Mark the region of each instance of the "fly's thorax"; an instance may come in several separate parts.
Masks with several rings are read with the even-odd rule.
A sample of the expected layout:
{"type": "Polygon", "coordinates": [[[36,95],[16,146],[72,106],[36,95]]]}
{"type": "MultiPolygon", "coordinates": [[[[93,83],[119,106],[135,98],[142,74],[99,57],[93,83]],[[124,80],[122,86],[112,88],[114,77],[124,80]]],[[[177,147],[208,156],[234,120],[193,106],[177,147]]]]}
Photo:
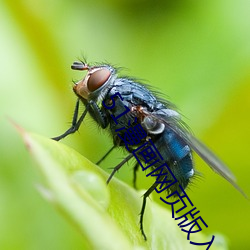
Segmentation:
{"type": "Polygon", "coordinates": [[[98,102],[102,100],[106,93],[108,88],[115,80],[117,76],[114,68],[108,65],[105,65],[101,66],[91,67],[85,66],[85,68],[82,67],[82,70],[88,70],[88,71],[85,77],[74,85],[73,89],[75,93],[80,99],[91,100],[95,100],[98,102]]]}

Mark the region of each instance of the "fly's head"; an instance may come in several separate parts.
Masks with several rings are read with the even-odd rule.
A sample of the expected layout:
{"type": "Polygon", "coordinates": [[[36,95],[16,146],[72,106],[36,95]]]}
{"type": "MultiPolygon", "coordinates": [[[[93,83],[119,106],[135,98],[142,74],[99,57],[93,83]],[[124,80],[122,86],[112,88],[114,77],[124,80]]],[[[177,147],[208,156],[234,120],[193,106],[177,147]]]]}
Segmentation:
{"type": "Polygon", "coordinates": [[[73,89],[76,95],[82,99],[82,98],[86,100],[94,99],[98,99],[104,96],[105,90],[105,88],[113,82],[116,77],[116,73],[114,68],[108,65],[93,66],[89,66],[88,64],[81,62],[74,62],[71,67],[72,69],[77,70],[86,70],[87,72],[86,76],[83,79],[76,83],[73,89]]]}

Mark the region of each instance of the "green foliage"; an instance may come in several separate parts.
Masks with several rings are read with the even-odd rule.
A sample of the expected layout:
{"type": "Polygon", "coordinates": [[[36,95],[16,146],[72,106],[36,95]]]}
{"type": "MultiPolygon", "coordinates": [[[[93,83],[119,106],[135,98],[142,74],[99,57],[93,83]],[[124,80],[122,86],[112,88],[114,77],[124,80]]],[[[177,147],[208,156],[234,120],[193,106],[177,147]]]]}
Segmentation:
{"type": "MultiPolygon", "coordinates": [[[[148,239],[145,243],[140,231],[138,223],[142,192],[137,192],[114,177],[109,186],[106,185],[108,174],[85,158],[74,150],[62,144],[43,137],[22,131],[21,133],[25,143],[30,153],[35,160],[43,176],[46,187],[39,185],[38,187],[44,197],[56,207],[80,232],[84,240],[82,249],[91,249],[110,250],[122,249],[126,250],[133,249],[196,249],[196,247],[189,244],[184,233],[179,229],[168,210],[164,209],[155,203],[149,200],[146,209],[144,224],[148,239]]],[[[193,241],[205,242],[206,238],[200,233],[191,237],[193,241]]]]}
{"type": "MultiPolygon", "coordinates": [[[[250,51],[249,47],[250,35],[250,1],[242,0],[187,1],[105,0],[99,1],[40,0],[35,1],[0,1],[0,69],[0,217],[0,249],[9,250],[79,249],[85,244],[82,236],[75,231],[34,189],[34,181],[40,179],[22,142],[6,118],[11,117],[27,130],[50,137],[58,135],[67,129],[71,120],[75,101],[71,80],[79,80],[84,76],[83,72],[71,71],[70,64],[84,53],[89,63],[106,61],[125,68],[121,73],[143,79],[162,93],[171,101],[177,105],[194,134],[213,150],[231,169],[245,193],[250,196],[248,151],[250,138],[249,122],[250,98],[250,51]]],[[[202,178],[197,178],[187,191],[190,198],[200,211],[208,226],[205,233],[212,234],[217,231],[225,236],[231,249],[250,249],[249,233],[250,229],[250,220],[249,203],[231,186],[212,171],[200,160],[194,156],[197,170],[202,174],[202,178]]],[[[95,163],[110,147],[112,141],[93,125],[88,116],[77,133],[62,141],[95,163]]],[[[118,163],[123,156],[117,149],[100,166],[107,172],[118,163]]],[[[131,183],[131,166],[124,166],[115,177],[127,183],[131,183]]],[[[141,170],[138,180],[138,188],[145,189],[150,185],[150,181],[141,170]]],[[[138,229],[138,217],[142,193],[140,193],[134,222],[138,229]]],[[[98,198],[104,207],[109,198],[104,196],[98,198]]],[[[163,205],[159,198],[154,198],[154,202],[163,205]]],[[[180,230],[174,223],[170,230],[180,230]]],[[[107,193],[113,198],[111,185],[107,193]]],[[[150,202],[146,213],[150,213],[152,206],[150,202]]],[[[84,178],[84,173],[74,178],[84,178]]],[[[97,185],[86,185],[93,188],[97,185]]],[[[172,219],[166,223],[173,223],[172,219]]]]}

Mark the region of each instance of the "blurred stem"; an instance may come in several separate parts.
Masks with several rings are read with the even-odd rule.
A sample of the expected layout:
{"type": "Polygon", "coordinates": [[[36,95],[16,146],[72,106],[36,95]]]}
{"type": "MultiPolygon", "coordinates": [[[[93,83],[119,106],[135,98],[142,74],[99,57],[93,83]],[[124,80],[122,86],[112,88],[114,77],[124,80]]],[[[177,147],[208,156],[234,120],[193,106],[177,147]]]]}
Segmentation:
{"type": "MultiPolygon", "coordinates": [[[[45,20],[39,18],[39,16],[34,12],[30,11],[33,6],[25,6],[25,2],[19,1],[14,2],[10,1],[6,3],[7,8],[15,21],[15,23],[22,32],[23,38],[27,40],[28,46],[32,48],[34,55],[38,56],[40,70],[53,82],[64,82],[67,76],[62,69],[64,68],[61,58],[61,51],[59,51],[59,47],[55,37],[53,35],[48,28],[49,26],[45,20]]],[[[34,4],[32,1],[30,4],[34,4]]]]}

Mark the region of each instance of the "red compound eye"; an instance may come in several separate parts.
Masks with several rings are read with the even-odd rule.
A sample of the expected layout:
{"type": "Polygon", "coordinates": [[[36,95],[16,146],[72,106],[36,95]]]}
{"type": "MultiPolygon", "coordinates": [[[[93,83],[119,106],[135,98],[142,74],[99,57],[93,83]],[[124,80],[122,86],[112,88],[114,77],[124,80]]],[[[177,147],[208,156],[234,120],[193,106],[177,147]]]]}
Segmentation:
{"type": "Polygon", "coordinates": [[[89,91],[92,92],[98,89],[99,88],[107,81],[110,76],[111,72],[107,69],[103,68],[103,69],[98,70],[93,73],[90,75],[88,80],[87,85],[89,91]]]}

